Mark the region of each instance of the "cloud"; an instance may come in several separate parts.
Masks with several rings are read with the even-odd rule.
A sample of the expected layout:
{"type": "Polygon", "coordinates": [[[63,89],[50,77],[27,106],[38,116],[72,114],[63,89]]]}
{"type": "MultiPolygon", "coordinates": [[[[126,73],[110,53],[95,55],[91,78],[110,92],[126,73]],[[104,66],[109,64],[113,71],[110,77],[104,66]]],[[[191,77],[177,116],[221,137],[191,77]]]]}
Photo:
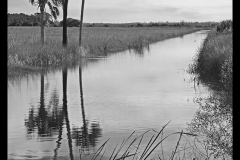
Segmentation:
{"type": "Polygon", "coordinates": [[[84,15],[84,21],[93,23],[98,22],[118,23],[131,22],[149,22],[154,21],[152,22],[167,21],[182,21],[180,20],[189,21],[220,21],[221,18],[226,19],[231,16],[231,10],[229,10],[229,7],[208,7],[210,6],[204,7],[204,6],[196,8],[194,7],[175,7],[164,5],[165,6],[157,5],[153,7],[137,5],[135,5],[123,7],[103,8],[86,8],[84,15]],[[217,15],[222,15],[220,16],[217,15]]]}
{"type": "MultiPolygon", "coordinates": [[[[169,1],[157,0],[103,0],[102,1],[96,0],[85,0],[84,22],[88,22],[92,23],[99,22],[120,23],[127,22],[145,22],[172,21],[178,21],[182,20],[189,21],[219,21],[222,19],[228,19],[232,17],[232,2],[229,0],[211,0],[211,2],[206,0],[198,1],[196,3],[189,0],[173,0],[169,1]]],[[[8,0],[8,13],[21,13],[32,14],[38,12],[37,7],[30,4],[28,0],[8,0]]],[[[68,8],[68,17],[80,19],[81,1],[77,0],[70,0],[68,8]]],[[[62,19],[62,8],[59,8],[60,12],[58,19],[60,22],[62,19]]]]}
{"type": "Polygon", "coordinates": [[[218,21],[231,18],[232,12],[231,6],[197,6],[195,7],[187,7],[181,10],[181,13],[178,14],[182,15],[182,16],[195,21],[218,21]]]}
{"type": "Polygon", "coordinates": [[[29,2],[30,1],[24,0],[8,0],[8,13],[21,13],[32,14],[37,12],[37,8],[36,6],[32,6],[29,2]]]}
{"type": "Polygon", "coordinates": [[[85,17],[85,21],[94,22],[114,22],[119,21],[120,23],[125,22],[147,22],[159,20],[159,18],[156,18],[164,15],[167,15],[177,13],[179,9],[175,7],[166,6],[160,7],[156,7],[152,8],[148,6],[143,6],[139,5],[135,5],[123,7],[116,7],[116,6],[112,8],[86,8],[85,11],[84,15],[85,17]]]}

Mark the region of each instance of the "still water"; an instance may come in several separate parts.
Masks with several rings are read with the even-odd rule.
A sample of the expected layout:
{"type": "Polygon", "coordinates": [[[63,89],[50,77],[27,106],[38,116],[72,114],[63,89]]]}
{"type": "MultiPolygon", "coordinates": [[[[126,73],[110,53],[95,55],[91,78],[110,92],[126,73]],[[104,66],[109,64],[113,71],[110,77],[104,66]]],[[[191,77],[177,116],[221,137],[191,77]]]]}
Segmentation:
{"type": "MultiPolygon", "coordinates": [[[[91,154],[96,151],[106,140],[110,138],[105,147],[106,151],[103,157],[110,157],[114,147],[125,139],[134,131],[133,137],[141,134],[148,130],[150,130],[145,136],[139,148],[144,149],[153,133],[160,130],[165,124],[171,121],[164,130],[164,135],[183,130],[187,127],[199,106],[192,101],[195,95],[194,83],[186,72],[188,67],[206,35],[208,31],[201,31],[180,37],[167,40],[153,44],[142,50],[130,50],[110,55],[106,58],[100,59],[92,59],[84,60],[74,65],[66,65],[61,68],[35,75],[31,75],[14,81],[8,80],[8,159],[80,159],[79,154],[86,155],[91,154]]],[[[163,144],[164,152],[167,153],[175,148],[179,135],[167,138],[163,144]]],[[[203,92],[205,88],[198,85],[203,92]]],[[[159,151],[158,147],[155,154],[159,151]]]]}

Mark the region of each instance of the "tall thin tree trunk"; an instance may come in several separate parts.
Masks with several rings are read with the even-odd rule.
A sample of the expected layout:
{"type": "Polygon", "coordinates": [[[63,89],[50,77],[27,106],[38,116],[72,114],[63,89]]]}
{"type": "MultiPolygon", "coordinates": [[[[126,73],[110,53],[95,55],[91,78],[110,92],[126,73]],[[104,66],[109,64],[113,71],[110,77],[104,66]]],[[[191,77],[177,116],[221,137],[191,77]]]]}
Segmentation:
{"type": "Polygon", "coordinates": [[[40,11],[41,12],[40,17],[40,19],[41,23],[40,21],[41,25],[41,43],[44,44],[44,8],[41,8],[40,11]]]}
{"type": "Polygon", "coordinates": [[[67,14],[68,0],[65,0],[63,6],[63,38],[62,45],[65,46],[67,45],[67,14]]]}
{"type": "Polygon", "coordinates": [[[82,44],[81,40],[82,30],[83,18],[84,8],[84,4],[85,0],[82,0],[81,14],[80,25],[79,38],[79,44],[80,48],[82,44]]]}
{"type": "Polygon", "coordinates": [[[41,72],[41,85],[40,98],[40,106],[44,106],[44,74],[45,73],[41,72]]]}

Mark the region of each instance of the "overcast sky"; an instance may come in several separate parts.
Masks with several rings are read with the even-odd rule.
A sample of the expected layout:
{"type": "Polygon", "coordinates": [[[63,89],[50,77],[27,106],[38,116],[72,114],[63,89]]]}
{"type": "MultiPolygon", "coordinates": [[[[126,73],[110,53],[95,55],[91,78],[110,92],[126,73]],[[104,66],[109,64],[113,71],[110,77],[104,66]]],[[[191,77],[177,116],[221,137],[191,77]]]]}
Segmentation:
{"type": "MultiPolygon", "coordinates": [[[[178,22],[182,20],[187,21],[196,21],[200,22],[205,21],[219,21],[227,19],[232,19],[232,0],[85,0],[84,20],[82,21],[89,23],[103,22],[108,23],[140,22],[159,22],[161,21],[178,22]]],[[[8,0],[8,13],[18,13],[33,14],[40,11],[36,6],[32,6],[29,2],[29,0],[8,0]]],[[[68,18],[80,19],[81,4],[81,0],[69,0],[68,7],[68,18]]],[[[60,12],[60,16],[58,17],[58,21],[62,21],[62,8],[59,8],[60,12]]]]}

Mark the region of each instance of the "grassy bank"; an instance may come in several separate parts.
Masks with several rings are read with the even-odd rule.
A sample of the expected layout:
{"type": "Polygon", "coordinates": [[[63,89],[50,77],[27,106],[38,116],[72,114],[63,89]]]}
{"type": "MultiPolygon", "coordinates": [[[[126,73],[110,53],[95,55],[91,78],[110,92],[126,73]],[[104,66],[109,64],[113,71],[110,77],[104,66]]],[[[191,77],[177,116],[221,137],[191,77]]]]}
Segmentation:
{"type": "Polygon", "coordinates": [[[208,35],[204,41],[198,53],[194,59],[194,63],[190,65],[190,69],[189,71],[197,76],[198,80],[202,83],[206,84],[216,89],[219,88],[231,89],[232,87],[232,50],[233,52],[232,45],[233,47],[232,40],[232,33],[231,29],[229,30],[219,29],[220,27],[219,26],[216,30],[212,30],[208,35]]]}
{"type": "Polygon", "coordinates": [[[107,54],[121,51],[133,48],[141,48],[155,42],[171,38],[180,36],[200,30],[200,28],[162,27],[141,27],[123,28],[97,27],[91,28],[89,27],[83,28],[83,33],[82,37],[83,48],[79,49],[78,44],[79,28],[71,27],[73,28],[68,28],[68,46],[65,48],[62,47],[62,28],[53,28],[45,29],[45,45],[40,44],[40,27],[8,27],[8,76],[11,77],[18,75],[23,75],[32,71],[34,72],[41,68],[46,68],[62,64],[65,61],[73,61],[83,57],[98,57],[107,56],[107,54]]]}
{"type": "Polygon", "coordinates": [[[199,97],[195,98],[195,102],[199,104],[199,108],[194,117],[188,128],[191,133],[205,135],[204,142],[213,156],[218,158],[225,159],[227,155],[231,160],[232,158],[233,152],[232,121],[232,79],[232,22],[231,21],[222,21],[218,27],[210,32],[206,38],[194,60],[194,63],[190,65],[190,73],[196,75],[197,80],[209,87],[212,90],[208,97],[199,97]]]}

